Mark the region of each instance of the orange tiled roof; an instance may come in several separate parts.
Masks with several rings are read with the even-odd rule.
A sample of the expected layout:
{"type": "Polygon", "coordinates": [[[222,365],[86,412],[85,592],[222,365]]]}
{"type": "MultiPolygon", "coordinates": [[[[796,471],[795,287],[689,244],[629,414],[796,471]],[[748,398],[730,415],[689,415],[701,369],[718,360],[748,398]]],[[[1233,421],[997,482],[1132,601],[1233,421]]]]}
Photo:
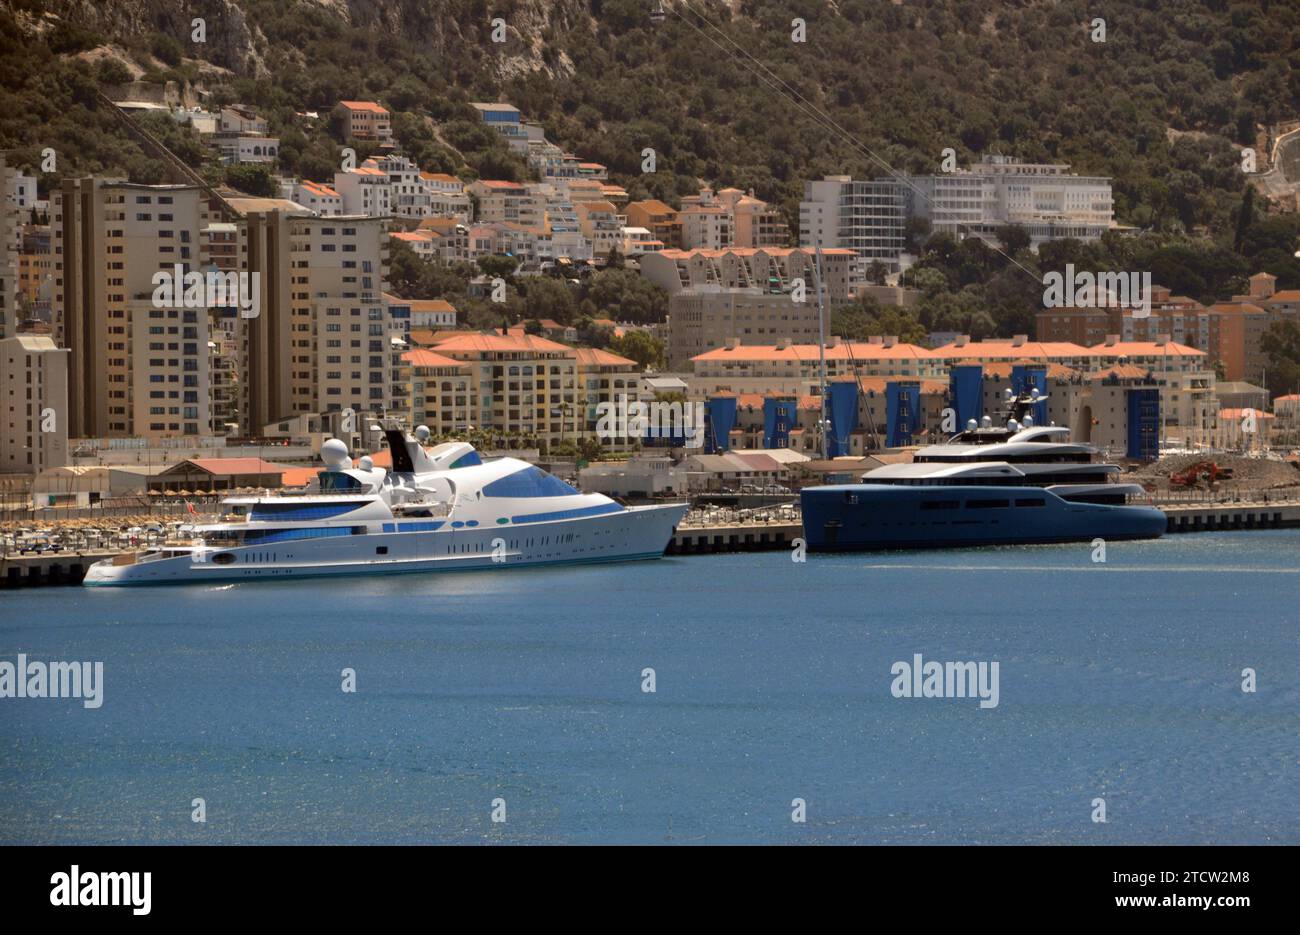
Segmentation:
{"type": "Polygon", "coordinates": [[[300,184],[305,189],[310,192],[319,196],[340,197],[338,192],[329,186],[320,183],[304,180],[300,184]]]}
{"type": "Polygon", "coordinates": [[[1085,357],[1096,356],[1099,349],[1092,349],[1070,342],[1044,342],[1028,341],[1018,344],[1006,339],[998,340],[971,341],[964,345],[948,344],[935,349],[934,354],[938,357],[952,359],[985,360],[1046,359],[1056,357],[1085,357]]]}
{"type": "Polygon", "coordinates": [[[1102,356],[1206,356],[1205,352],[1189,346],[1170,341],[1162,345],[1155,342],[1119,342],[1109,346],[1102,344],[1094,346],[1090,350],[1102,356]]]}
{"type": "Polygon", "coordinates": [[[423,348],[416,348],[403,354],[401,359],[417,367],[436,367],[462,369],[468,369],[469,365],[464,362],[455,360],[423,348]]]}
{"type": "Polygon", "coordinates": [[[1126,379],[1135,378],[1139,379],[1148,376],[1150,371],[1148,369],[1129,364],[1119,364],[1093,372],[1089,374],[1089,380],[1097,380],[1111,378],[1117,378],[1126,379]]]}
{"type": "MultiPolygon", "coordinates": [[[[817,361],[821,355],[817,344],[791,344],[781,348],[774,345],[742,345],[730,349],[717,348],[695,356],[691,360],[708,362],[723,361],[817,361]]],[[[891,346],[865,342],[842,342],[838,346],[826,348],[826,360],[915,359],[932,359],[939,355],[925,348],[913,344],[897,343],[891,346]]]]}
{"type": "Polygon", "coordinates": [[[388,114],[388,110],[375,102],[363,101],[340,101],[340,105],[351,110],[366,111],[376,113],[388,114]]]}
{"type": "Polygon", "coordinates": [[[636,362],[616,354],[601,349],[587,348],[577,348],[575,353],[578,364],[588,366],[637,366],[636,362]]]}
{"type": "MultiPolygon", "coordinates": [[[[796,252],[812,255],[815,251],[811,248],[793,247],[767,247],[755,248],[727,247],[719,249],[695,248],[687,250],[675,249],[662,251],[660,255],[675,259],[689,259],[694,256],[704,256],[714,258],[720,258],[727,255],[742,256],[754,256],[760,253],[780,257],[789,256],[796,252]]],[[[856,256],[857,251],[846,248],[821,248],[822,256],[856,256]]]]}
{"type": "Polygon", "coordinates": [[[543,352],[547,353],[572,351],[568,346],[533,335],[505,336],[494,333],[475,333],[458,335],[437,342],[434,346],[440,352],[515,352],[530,353],[543,352]]]}

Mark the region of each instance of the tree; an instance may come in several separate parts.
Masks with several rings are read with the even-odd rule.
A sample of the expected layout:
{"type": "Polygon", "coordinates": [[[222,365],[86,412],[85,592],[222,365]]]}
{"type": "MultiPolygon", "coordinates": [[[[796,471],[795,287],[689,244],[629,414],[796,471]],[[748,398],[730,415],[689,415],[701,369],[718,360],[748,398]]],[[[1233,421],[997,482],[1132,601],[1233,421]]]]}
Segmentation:
{"type": "Polygon", "coordinates": [[[570,325],[576,314],[576,303],[572,290],[561,281],[548,277],[534,276],[520,279],[520,287],[524,299],[525,315],[535,319],[549,318],[563,325],[570,325]]]}
{"type": "Polygon", "coordinates": [[[666,292],[637,272],[626,269],[604,269],[585,281],[581,301],[590,301],[601,317],[641,324],[664,322],[667,316],[668,297],[666,292]]]}
{"type": "Polygon", "coordinates": [[[1255,190],[1253,186],[1247,185],[1243,193],[1237,216],[1237,220],[1234,239],[1234,251],[1241,254],[1246,232],[1254,224],[1255,198],[1255,190]]]}
{"type": "Polygon", "coordinates": [[[1010,224],[1000,228],[998,232],[998,238],[1004,250],[1012,256],[1021,251],[1029,248],[1032,242],[1031,235],[1022,225],[1010,224]]]}
{"type": "Polygon", "coordinates": [[[612,352],[637,362],[643,369],[660,368],[664,365],[665,352],[664,343],[647,332],[638,330],[633,330],[614,338],[608,347],[612,352]]]}
{"type": "Polygon", "coordinates": [[[519,265],[518,259],[512,256],[506,256],[494,254],[477,258],[477,264],[484,274],[493,278],[501,277],[508,280],[512,277],[519,265]]]}
{"type": "Polygon", "coordinates": [[[126,84],[132,80],[132,73],[126,65],[116,58],[105,58],[100,60],[96,69],[98,80],[103,83],[115,85],[126,84]]]}
{"type": "Polygon", "coordinates": [[[1300,390],[1300,323],[1293,320],[1280,320],[1271,325],[1261,338],[1260,347],[1268,356],[1270,361],[1267,374],[1268,389],[1275,395],[1300,390]]]}
{"type": "Polygon", "coordinates": [[[229,186],[249,195],[259,197],[274,197],[277,193],[276,180],[268,166],[259,165],[231,165],[226,170],[226,181],[229,186]]]}

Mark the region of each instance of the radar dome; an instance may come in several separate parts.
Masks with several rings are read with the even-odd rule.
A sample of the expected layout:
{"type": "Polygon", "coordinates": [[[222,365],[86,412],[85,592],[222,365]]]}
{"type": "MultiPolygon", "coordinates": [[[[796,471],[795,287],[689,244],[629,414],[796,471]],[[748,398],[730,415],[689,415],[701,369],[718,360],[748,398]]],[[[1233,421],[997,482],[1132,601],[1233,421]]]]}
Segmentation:
{"type": "Polygon", "coordinates": [[[1016,420],[1013,419],[1008,421],[1007,426],[1008,430],[1014,433],[1014,432],[1018,431],[1020,427],[1016,420]]]}
{"type": "Polygon", "coordinates": [[[1029,428],[1034,425],[1034,421],[1032,416],[1026,415],[1022,423],[1024,428],[1029,428]]]}
{"type": "Polygon", "coordinates": [[[359,462],[359,467],[363,470],[370,471],[374,465],[373,460],[369,455],[362,457],[359,462]]]}
{"type": "Polygon", "coordinates": [[[991,428],[992,424],[991,416],[984,415],[981,420],[981,428],[991,428]]]}
{"type": "Polygon", "coordinates": [[[425,425],[420,425],[415,428],[415,437],[422,443],[428,440],[430,436],[430,429],[425,425]]]}
{"type": "Polygon", "coordinates": [[[978,425],[977,420],[973,419],[968,420],[967,429],[972,431],[977,429],[978,425]]]}
{"type": "Polygon", "coordinates": [[[324,442],[321,449],[321,456],[326,463],[332,466],[345,461],[350,462],[349,451],[345,442],[336,438],[331,438],[324,442]]]}

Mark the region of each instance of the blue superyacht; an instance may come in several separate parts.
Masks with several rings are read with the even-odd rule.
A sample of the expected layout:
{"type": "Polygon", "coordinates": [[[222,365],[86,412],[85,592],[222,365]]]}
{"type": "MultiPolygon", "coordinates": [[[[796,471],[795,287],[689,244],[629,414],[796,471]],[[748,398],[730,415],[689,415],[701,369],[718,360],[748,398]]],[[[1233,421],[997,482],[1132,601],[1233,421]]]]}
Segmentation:
{"type": "Polygon", "coordinates": [[[810,551],[875,550],[1157,538],[1166,531],[1166,515],[1148,503],[1142,486],[1115,480],[1121,467],[1098,460],[1098,448],[1070,441],[1067,427],[1036,426],[1028,413],[1043,398],[1034,390],[1010,399],[1006,424],[996,428],[987,415],[944,443],[919,449],[911,463],[886,465],[863,474],[862,483],[809,487],[801,495],[804,535],[810,551]]]}

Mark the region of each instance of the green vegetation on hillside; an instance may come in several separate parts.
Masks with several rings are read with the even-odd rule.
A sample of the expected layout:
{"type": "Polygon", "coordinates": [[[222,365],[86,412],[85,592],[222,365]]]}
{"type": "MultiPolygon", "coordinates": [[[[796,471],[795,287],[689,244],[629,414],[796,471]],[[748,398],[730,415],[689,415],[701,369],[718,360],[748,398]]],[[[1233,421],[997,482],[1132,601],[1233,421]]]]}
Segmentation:
{"type": "MultiPolygon", "coordinates": [[[[1008,251],[1032,272],[1069,260],[1083,268],[1152,269],[1155,281],[1207,302],[1239,290],[1244,276],[1261,268],[1279,276],[1279,288],[1300,288],[1294,219],[1267,218],[1262,205],[1247,198],[1238,149],[1262,144],[1265,127],[1300,116],[1300,11],[1291,0],[1234,3],[1223,0],[1065,0],[1056,3],[914,0],[901,4],[862,0],[743,0],[738,5],[676,0],[662,23],[651,23],[645,0],[448,0],[435,6],[415,0],[348,0],[348,19],[328,5],[302,0],[236,0],[247,20],[252,46],[218,41],[234,25],[228,6],[201,2],[181,13],[160,2],[147,16],[115,17],[113,0],[97,5],[98,27],[51,17],[40,34],[30,28],[33,14],[72,8],[59,0],[12,0],[0,6],[0,146],[16,150],[10,160],[35,167],[46,145],[59,153],[58,172],[40,178],[45,187],[62,174],[112,173],[152,182],[163,174],[94,103],[94,88],[123,81],[126,70],[118,61],[77,58],[112,43],[143,71],[142,81],[206,95],[209,105],[240,101],[259,109],[282,140],[279,170],[318,179],[331,177],[344,144],[366,156],[368,147],[346,139],[332,109],[339,99],[378,99],[392,110],[398,141],[425,169],[476,177],[525,178],[529,168],[478,120],[468,102],[507,99],[565,149],[606,165],[634,198],[659,197],[672,203],[702,183],[748,189],[782,207],[795,230],[803,181],[831,173],[873,178],[893,170],[933,173],[946,147],[964,164],[986,151],[1072,164],[1075,172],[1113,176],[1117,219],[1146,233],[1093,245],[1058,244],[1033,257],[1011,240],[1008,251]],[[208,15],[211,40],[201,46],[188,41],[190,15],[208,15]],[[506,43],[491,42],[491,19],[500,16],[509,28],[506,43]],[[1098,15],[1106,20],[1106,42],[1092,42],[1090,23],[1098,15]],[[791,19],[806,20],[807,42],[791,42],[791,19]],[[640,172],[645,147],[656,150],[656,173],[640,172]]],[[[1030,331],[1042,287],[995,250],[933,238],[913,278],[927,291],[917,319],[926,326],[982,333],[1030,331]]],[[[520,315],[612,317],[595,282],[574,302],[511,290],[520,315]]],[[[214,169],[187,129],[157,127],[185,160],[211,174],[214,169]]],[[[853,329],[885,327],[865,305],[853,329]]],[[[227,172],[226,181],[256,188],[263,178],[227,172]]],[[[634,303],[636,320],[654,320],[621,288],[617,299],[634,303]]]]}

